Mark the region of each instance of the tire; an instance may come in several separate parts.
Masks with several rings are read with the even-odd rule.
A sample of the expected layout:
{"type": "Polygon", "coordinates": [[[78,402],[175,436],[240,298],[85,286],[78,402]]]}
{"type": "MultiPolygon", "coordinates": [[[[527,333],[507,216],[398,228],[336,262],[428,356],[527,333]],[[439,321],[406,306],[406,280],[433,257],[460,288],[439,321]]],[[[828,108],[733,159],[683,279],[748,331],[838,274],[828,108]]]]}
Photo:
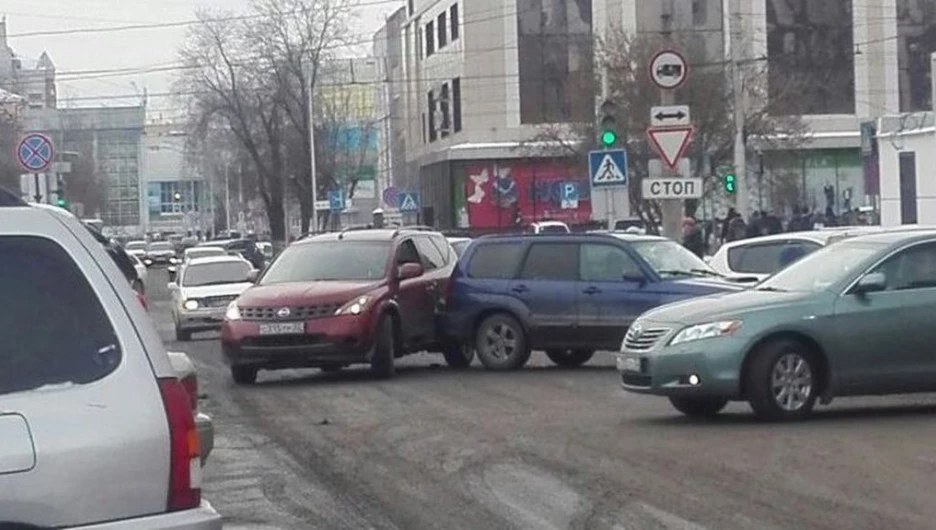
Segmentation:
{"type": "Polygon", "coordinates": [[[750,406],[759,418],[766,421],[790,421],[803,420],[810,415],[819,395],[820,374],[814,351],[800,342],[791,340],[778,340],[765,344],[753,353],[754,357],[751,361],[745,374],[745,387],[750,406]]]}
{"type": "Polygon", "coordinates": [[[255,383],[257,378],[258,370],[256,367],[243,365],[232,365],[230,368],[233,381],[240,385],[251,385],[255,383]]]}
{"type": "Polygon", "coordinates": [[[558,366],[570,368],[580,367],[589,361],[594,355],[594,350],[570,350],[547,350],[546,353],[549,359],[558,366]]]}
{"type": "Polygon", "coordinates": [[[186,342],[191,340],[192,335],[192,331],[183,330],[176,326],[175,331],[176,341],[181,342],[186,342]]]}
{"type": "Polygon", "coordinates": [[[718,415],[728,403],[729,399],[718,397],[670,397],[669,399],[674,408],[686,416],[693,418],[712,418],[718,415]]]}
{"type": "Polygon", "coordinates": [[[396,345],[397,343],[395,334],[393,320],[389,315],[382,316],[377,328],[373,356],[371,360],[371,372],[374,377],[378,379],[389,379],[393,377],[395,372],[394,362],[396,354],[396,345]]]}
{"type": "Polygon", "coordinates": [[[457,369],[469,368],[476,355],[473,347],[469,345],[454,343],[447,343],[443,348],[443,355],[447,365],[452,368],[457,369]]]}
{"type": "Polygon", "coordinates": [[[527,335],[521,324],[513,317],[504,313],[498,313],[486,318],[477,329],[475,342],[477,354],[486,369],[496,371],[507,371],[516,370],[524,366],[530,358],[531,351],[527,335]]]}

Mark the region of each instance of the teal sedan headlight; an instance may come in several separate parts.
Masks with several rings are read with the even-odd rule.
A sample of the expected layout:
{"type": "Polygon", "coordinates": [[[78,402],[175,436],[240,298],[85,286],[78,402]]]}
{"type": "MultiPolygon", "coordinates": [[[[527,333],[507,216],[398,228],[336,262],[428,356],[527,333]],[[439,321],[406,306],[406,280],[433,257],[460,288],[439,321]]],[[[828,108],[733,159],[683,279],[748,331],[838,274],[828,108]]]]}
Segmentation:
{"type": "Polygon", "coordinates": [[[688,342],[731,335],[742,326],[742,321],[736,320],[731,321],[721,321],[695,325],[683,329],[670,341],[670,345],[676,345],[688,342]]]}

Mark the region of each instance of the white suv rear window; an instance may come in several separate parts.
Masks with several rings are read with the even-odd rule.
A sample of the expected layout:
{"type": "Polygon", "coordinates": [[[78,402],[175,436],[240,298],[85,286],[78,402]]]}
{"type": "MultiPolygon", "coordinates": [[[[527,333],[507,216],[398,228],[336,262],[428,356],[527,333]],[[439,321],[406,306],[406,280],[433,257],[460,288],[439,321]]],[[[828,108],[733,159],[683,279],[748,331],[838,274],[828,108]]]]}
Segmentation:
{"type": "Polygon", "coordinates": [[[83,274],[63,248],[53,241],[38,237],[0,236],[0,296],[4,302],[0,306],[0,394],[30,390],[49,385],[71,384],[85,384],[101,379],[113,371],[120,364],[121,352],[116,335],[103,307],[83,274]]]}

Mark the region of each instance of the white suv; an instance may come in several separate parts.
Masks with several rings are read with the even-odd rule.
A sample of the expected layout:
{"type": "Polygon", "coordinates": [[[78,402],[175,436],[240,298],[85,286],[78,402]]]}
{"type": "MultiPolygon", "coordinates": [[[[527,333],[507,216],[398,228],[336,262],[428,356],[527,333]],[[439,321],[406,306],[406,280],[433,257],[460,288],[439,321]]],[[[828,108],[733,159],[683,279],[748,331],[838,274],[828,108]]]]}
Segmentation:
{"type": "Polygon", "coordinates": [[[201,496],[200,444],[190,396],[177,374],[152,323],[112,259],[77,219],[0,199],[0,289],[4,302],[0,307],[0,458],[0,526],[75,528],[99,530],[148,529],[210,530],[222,528],[220,517],[201,496]]]}

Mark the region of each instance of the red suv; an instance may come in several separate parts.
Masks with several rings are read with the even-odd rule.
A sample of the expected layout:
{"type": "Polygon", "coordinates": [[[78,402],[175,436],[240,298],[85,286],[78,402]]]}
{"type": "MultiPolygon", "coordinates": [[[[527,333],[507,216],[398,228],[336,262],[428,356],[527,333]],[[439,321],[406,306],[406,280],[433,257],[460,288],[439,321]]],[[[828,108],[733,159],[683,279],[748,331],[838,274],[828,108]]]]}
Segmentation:
{"type": "Polygon", "coordinates": [[[473,359],[474,351],[443,344],[442,336],[437,331],[437,317],[444,303],[444,293],[457,256],[441,233],[411,228],[348,231],[314,236],[294,243],[281,253],[251,288],[229,306],[222,328],[222,349],[235,383],[254,384],[259,369],[320,368],[325,371],[336,371],[353,364],[369,364],[374,375],[380,378],[393,377],[395,359],[418,351],[444,351],[448,365],[466,367],[473,359]]]}

